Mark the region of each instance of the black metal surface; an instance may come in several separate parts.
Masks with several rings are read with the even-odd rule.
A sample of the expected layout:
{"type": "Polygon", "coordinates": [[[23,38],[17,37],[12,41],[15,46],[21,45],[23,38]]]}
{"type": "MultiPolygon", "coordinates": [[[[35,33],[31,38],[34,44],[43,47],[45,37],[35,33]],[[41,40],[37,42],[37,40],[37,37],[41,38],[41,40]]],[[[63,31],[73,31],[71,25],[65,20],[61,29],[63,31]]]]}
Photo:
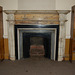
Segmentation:
{"type": "Polygon", "coordinates": [[[27,58],[30,57],[29,50],[30,52],[30,37],[25,34],[23,34],[23,58],[27,58]]]}
{"type": "Polygon", "coordinates": [[[45,53],[45,57],[51,59],[51,34],[50,34],[44,38],[44,43],[45,53]]]}

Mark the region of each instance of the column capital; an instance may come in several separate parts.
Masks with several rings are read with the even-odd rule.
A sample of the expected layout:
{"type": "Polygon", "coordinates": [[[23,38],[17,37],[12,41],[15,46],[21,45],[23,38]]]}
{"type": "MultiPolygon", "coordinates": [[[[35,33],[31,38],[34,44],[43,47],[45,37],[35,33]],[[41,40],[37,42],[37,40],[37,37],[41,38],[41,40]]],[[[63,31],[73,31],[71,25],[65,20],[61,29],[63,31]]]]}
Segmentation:
{"type": "Polygon", "coordinates": [[[7,20],[9,23],[9,25],[14,25],[15,24],[14,15],[15,14],[8,14],[7,16],[7,20]]]}
{"type": "Polygon", "coordinates": [[[14,19],[14,14],[8,14],[7,17],[7,21],[15,20],[14,19]]]}
{"type": "Polygon", "coordinates": [[[59,20],[61,25],[63,25],[67,20],[66,14],[59,14],[59,20]]]}

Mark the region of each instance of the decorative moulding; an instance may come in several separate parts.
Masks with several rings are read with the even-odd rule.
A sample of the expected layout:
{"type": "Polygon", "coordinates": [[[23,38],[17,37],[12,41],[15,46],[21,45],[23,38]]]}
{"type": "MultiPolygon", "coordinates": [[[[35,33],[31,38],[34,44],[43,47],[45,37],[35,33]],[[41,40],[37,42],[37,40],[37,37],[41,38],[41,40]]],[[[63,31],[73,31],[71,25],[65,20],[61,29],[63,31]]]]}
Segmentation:
{"type": "Polygon", "coordinates": [[[5,10],[3,11],[7,14],[67,14],[71,11],[69,10],[5,10]]]}
{"type": "Polygon", "coordinates": [[[71,37],[72,36],[68,35],[67,34],[66,39],[70,39],[71,37]]]}
{"type": "Polygon", "coordinates": [[[8,35],[3,35],[3,38],[8,38],[8,35]]]}

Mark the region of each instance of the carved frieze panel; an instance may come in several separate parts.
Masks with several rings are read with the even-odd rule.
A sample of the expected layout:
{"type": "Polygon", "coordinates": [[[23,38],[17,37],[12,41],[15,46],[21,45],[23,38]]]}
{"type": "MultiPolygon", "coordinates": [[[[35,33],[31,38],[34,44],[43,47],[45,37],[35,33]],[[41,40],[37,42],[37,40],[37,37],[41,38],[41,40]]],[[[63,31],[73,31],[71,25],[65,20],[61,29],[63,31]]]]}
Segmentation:
{"type": "Polygon", "coordinates": [[[18,24],[59,24],[59,15],[57,14],[15,14],[15,23],[18,24]]]}

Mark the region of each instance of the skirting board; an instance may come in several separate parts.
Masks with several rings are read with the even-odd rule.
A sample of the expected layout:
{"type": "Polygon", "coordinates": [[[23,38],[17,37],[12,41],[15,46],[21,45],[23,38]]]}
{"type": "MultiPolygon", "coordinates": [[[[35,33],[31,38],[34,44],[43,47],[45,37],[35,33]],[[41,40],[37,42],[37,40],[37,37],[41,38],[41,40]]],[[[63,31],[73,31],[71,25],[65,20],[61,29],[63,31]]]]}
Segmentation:
{"type": "MultiPolygon", "coordinates": [[[[70,43],[70,39],[66,39],[65,42],[65,60],[69,60],[69,53],[70,43]]],[[[75,53],[73,53],[72,58],[72,60],[75,60],[75,53]]]]}
{"type": "Polygon", "coordinates": [[[9,59],[9,53],[8,42],[8,38],[4,38],[4,57],[5,59],[9,59]]]}

